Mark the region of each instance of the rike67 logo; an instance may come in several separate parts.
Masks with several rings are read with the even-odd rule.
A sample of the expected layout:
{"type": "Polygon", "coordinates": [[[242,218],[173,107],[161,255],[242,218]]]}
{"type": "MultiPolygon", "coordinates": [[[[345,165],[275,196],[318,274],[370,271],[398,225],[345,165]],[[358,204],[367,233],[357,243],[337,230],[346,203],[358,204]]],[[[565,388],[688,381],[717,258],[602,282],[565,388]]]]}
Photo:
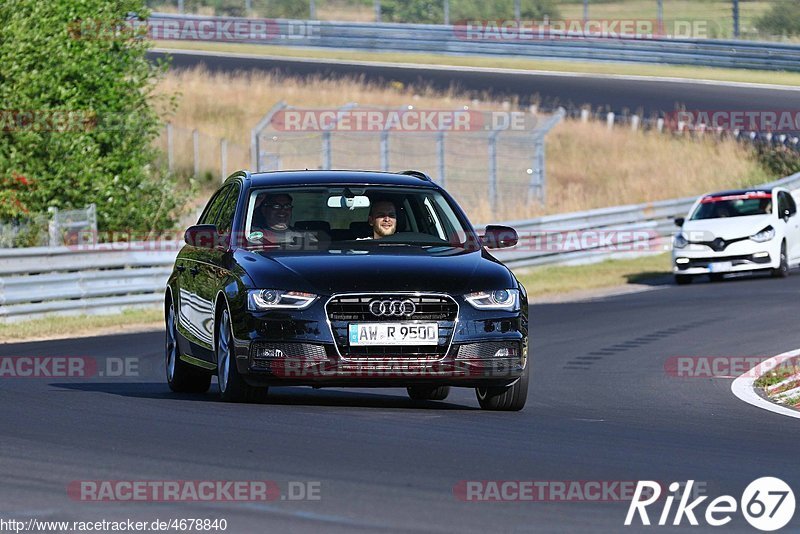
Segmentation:
{"type": "MultiPolygon", "coordinates": [[[[672,494],[663,499],[663,508],[658,516],[656,524],[662,526],[669,524],[679,526],[685,518],[691,526],[699,526],[698,515],[710,526],[724,526],[730,522],[739,509],[748,523],[755,528],[762,531],[776,531],[787,525],[793,517],[795,510],[795,496],[790,486],[780,479],[773,477],[762,477],[749,484],[745,489],[739,502],[734,497],[727,495],[720,496],[707,503],[705,511],[701,516],[702,505],[708,496],[699,496],[690,501],[694,480],[687,481],[685,485],[675,482],[669,485],[669,490],[672,494]],[[677,498],[678,503],[673,512],[673,505],[677,498]],[[683,487],[683,493],[677,493],[683,487]]],[[[641,524],[647,526],[651,525],[651,519],[648,513],[648,507],[660,500],[662,491],[659,483],[652,481],[638,481],[624,524],[631,527],[637,515],[641,524]]]]}

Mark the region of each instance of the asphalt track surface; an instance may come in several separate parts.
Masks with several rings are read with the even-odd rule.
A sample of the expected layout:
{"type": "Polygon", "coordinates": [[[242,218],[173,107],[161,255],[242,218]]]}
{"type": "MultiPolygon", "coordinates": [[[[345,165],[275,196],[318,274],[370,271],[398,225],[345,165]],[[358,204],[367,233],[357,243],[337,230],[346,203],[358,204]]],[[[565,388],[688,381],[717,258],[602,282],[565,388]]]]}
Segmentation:
{"type": "MultiPolygon", "coordinates": [[[[372,66],[331,63],[324,60],[300,61],[290,58],[229,57],[191,53],[172,52],[172,68],[185,69],[202,65],[211,71],[233,72],[238,71],[270,71],[298,77],[319,76],[323,78],[357,77],[369,82],[382,83],[397,81],[406,85],[431,87],[443,90],[456,88],[478,98],[485,93],[497,98],[517,97],[523,106],[535,100],[547,108],[562,106],[576,108],[584,105],[617,113],[636,113],[647,116],[673,112],[677,109],[712,111],[736,111],[759,110],[786,111],[797,110],[800,99],[800,90],[779,90],[771,88],[745,87],[675,81],[636,80],[608,78],[476,71],[437,70],[394,66],[372,66]]],[[[150,58],[164,57],[164,53],[150,52],[150,58]]],[[[770,83],[769,74],[765,74],[764,83],[770,83]]]]}
{"type": "MultiPolygon", "coordinates": [[[[2,345],[1,356],[87,356],[103,362],[110,358],[137,358],[140,376],[123,378],[5,378],[0,381],[0,517],[85,520],[122,519],[226,518],[229,532],[656,532],[685,531],[690,527],[623,528],[626,503],[558,502],[465,502],[454,496],[454,486],[465,480],[605,481],[703,481],[711,498],[728,493],[738,500],[747,484],[762,476],[779,476],[800,492],[800,466],[797,461],[800,427],[791,419],[744,404],[731,394],[729,378],[678,378],[665,371],[665,361],[671,356],[771,356],[800,346],[797,321],[800,298],[800,273],[782,281],[765,278],[661,287],[656,290],[585,302],[533,305],[531,309],[533,372],[527,407],[519,413],[480,412],[472,390],[455,389],[445,402],[411,402],[402,389],[314,390],[307,388],[274,388],[265,405],[226,404],[216,400],[216,383],[207,395],[171,394],[161,376],[163,332],[2,345]],[[82,502],[70,499],[65,488],[74,480],[274,480],[284,493],[289,481],[319,481],[321,500],[244,503],[82,502]]],[[[755,533],[738,512],[726,530],[755,533]]],[[[784,531],[800,529],[800,513],[784,531]]],[[[661,507],[650,514],[656,521],[661,507]]]]}

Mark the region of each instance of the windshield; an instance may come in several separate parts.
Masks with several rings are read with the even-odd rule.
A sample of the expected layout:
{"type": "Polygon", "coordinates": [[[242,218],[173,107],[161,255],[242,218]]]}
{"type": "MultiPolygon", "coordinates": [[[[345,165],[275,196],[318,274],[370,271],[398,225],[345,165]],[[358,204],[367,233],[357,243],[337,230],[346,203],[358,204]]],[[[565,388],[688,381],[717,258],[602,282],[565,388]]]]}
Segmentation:
{"type": "Polygon", "coordinates": [[[316,249],[331,246],[375,245],[464,246],[468,233],[452,206],[438,191],[427,189],[358,186],[318,187],[302,187],[254,189],[250,195],[244,228],[247,247],[287,247],[316,249]]]}
{"type": "Polygon", "coordinates": [[[703,198],[689,220],[694,220],[761,215],[772,213],[772,195],[768,192],[748,192],[748,193],[729,195],[710,195],[703,198]]]}

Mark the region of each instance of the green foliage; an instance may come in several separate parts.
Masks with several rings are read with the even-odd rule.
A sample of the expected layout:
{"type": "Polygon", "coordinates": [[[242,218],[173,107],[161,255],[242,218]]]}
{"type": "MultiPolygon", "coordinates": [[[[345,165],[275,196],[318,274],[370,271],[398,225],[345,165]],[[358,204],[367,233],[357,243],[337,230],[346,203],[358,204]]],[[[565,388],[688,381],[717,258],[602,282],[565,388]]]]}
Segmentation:
{"type": "Polygon", "coordinates": [[[761,34],[766,33],[773,35],[800,35],[800,2],[797,0],[779,0],[773,4],[767,12],[756,20],[756,26],[761,34]]]}
{"type": "Polygon", "coordinates": [[[778,178],[791,175],[800,171],[800,151],[781,145],[777,146],[767,145],[760,145],[756,150],[757,158],[760,164],[770,173],[778,178]]]}
{"type": "Polygon", "coordinates": [[[153,106],[152,89],[161,69],[146,61],[147,41],[138,35],[144,28],[135,31],[123,20],[131,13],[145,14],[140,0],[4,0],[0,5],[0,24],[3,34],[0,44],[0,110],[0,181],[5,186],[0,201],[0,219],[18,219],[25,214],[45,213],[50,205],[61,209],[82,208],[94,202],[98,210],[98,224],[101,230],[146,230],[172,227],[175,204],[172,178],[153,166],[158,154],[152,143],[162,127],[153,106]]]}
{"type": "MultiPolygon", "coordinates": [[[[426,23],[441,24],[444,18],[443,5],[443,0],[383,0],[382,5],[382,13],[385,20],[395,22],[426,23]]],[[[514,0],[450,0],[450,21],[455,22],[466,20],[487,20],[514,19],[514,0]]],[[[554,0],[521,0],[520,17],[525,20],[543,20],[545,16],[552,19],[560,16],[554,0]]]]}

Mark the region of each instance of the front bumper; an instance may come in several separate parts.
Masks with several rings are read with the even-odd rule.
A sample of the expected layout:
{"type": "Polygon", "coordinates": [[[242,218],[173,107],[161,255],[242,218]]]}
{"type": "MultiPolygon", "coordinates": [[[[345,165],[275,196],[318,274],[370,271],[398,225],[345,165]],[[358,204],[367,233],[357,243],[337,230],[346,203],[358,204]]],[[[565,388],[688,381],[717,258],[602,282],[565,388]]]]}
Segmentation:
{"type": "Polygon", "coordinates": [[[683,275],[721,274],[778,268],[780,261],[780,240],[774,239],[768,242],[760,243],[749,241],[742,241],[731,244],[723,251],[715,251],[708,246],[691,244],[682,249],[673,249],[672,254],[673,273],[683,275]]]}
{"type": "Polygon", "coordinates": [[[441,337],[435,349],[421,351],[404,347],[378,347],[355,351],[347,346],[346,325],[348,321],[327,308],[321,301],[301,312],[239,312],[238,319],[233,322],[238,371],[251,385],[298,385],[352,387],[403,387],[415,385],[453,385],[467,387],[505,386],[513,383],[524,374],[528,365],[527,303],[517,312],[479,311],[458,299],[456,314],[438,320],[441,337]]]}
{"type": "Polygon", "coordinates": [[[305,385],[355,387],[402,387],[414,385],[454,385],[468,387],[508,385],[523,375],[528,358],[527,340],[475,342],[453,345],[445,357],[437,359],[377,356],[366,356],[358,358],[341,358],[333,345],[297,344],[260,342],[252,344],[246,370],[239,368],[247,381],[255,385],[305,385]]]}

